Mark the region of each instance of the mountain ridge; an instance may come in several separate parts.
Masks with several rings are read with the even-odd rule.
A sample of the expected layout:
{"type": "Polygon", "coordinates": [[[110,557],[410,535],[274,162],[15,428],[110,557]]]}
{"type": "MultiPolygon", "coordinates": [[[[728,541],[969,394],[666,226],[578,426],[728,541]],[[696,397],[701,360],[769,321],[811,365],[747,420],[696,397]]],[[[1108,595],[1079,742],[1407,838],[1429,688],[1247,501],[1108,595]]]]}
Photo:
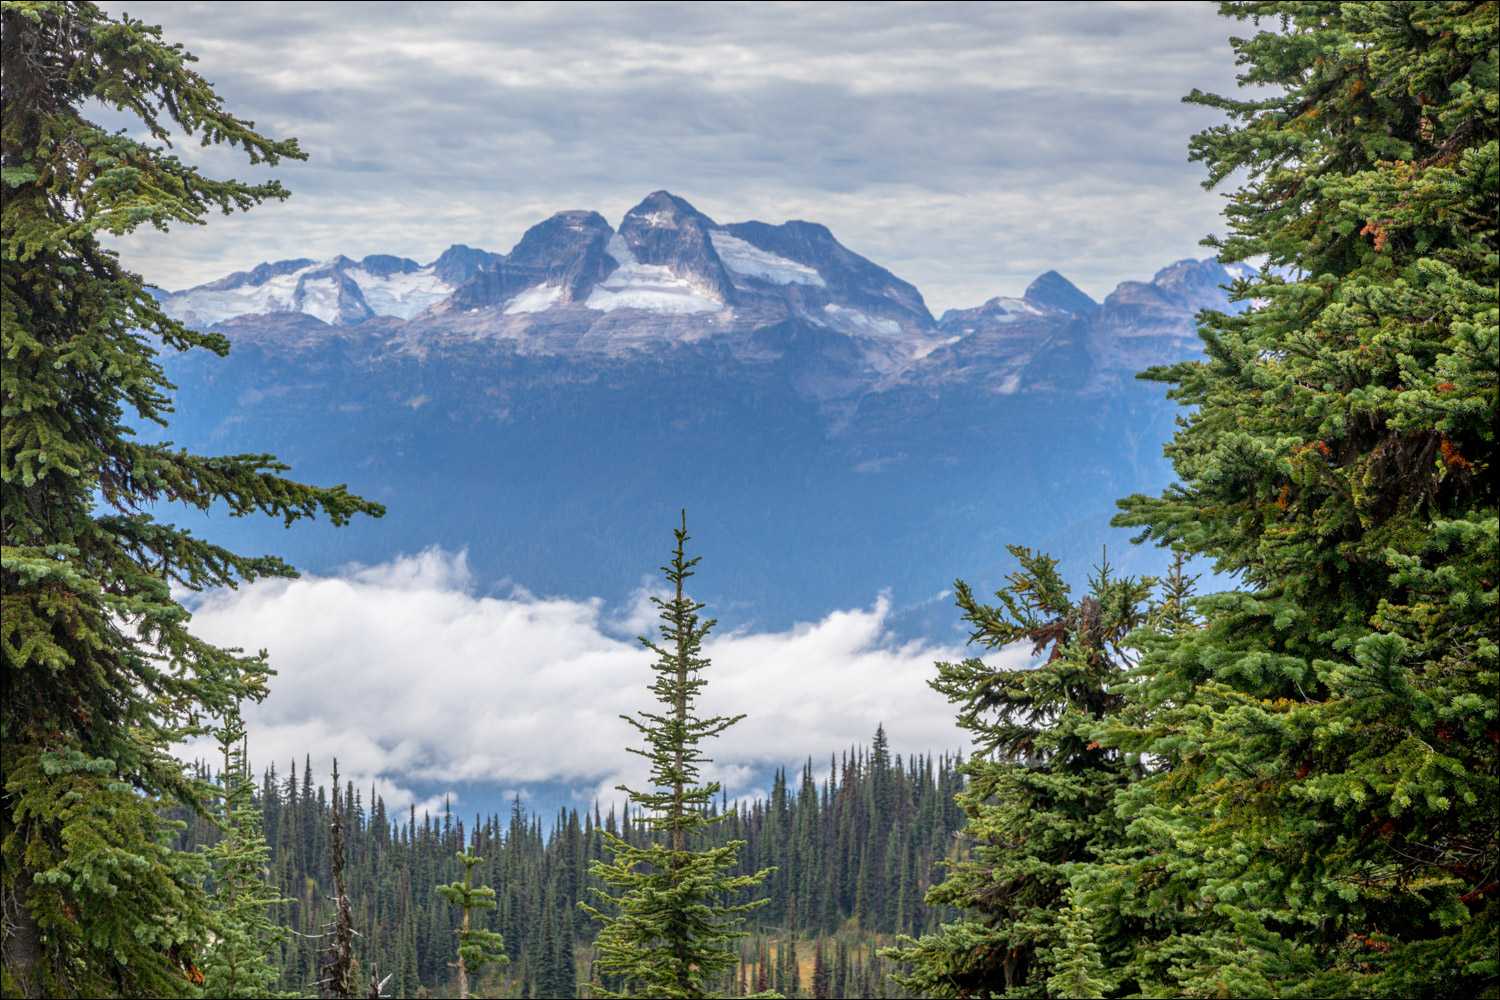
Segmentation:
{"type": "Polygon", "coordinates": [[[845,420],[860,397],[903,383],[931,385],[973,377],[978,363],[994,392],[1107,391],[1136,371],[1196,349],[1191,318],[1200,307],[1230,308],[1220,286],[1238,276],[1211,260],[1173,262],[1147,282],[1124,281],[1099,304],[1054,270],[1038,276],[1019,297],[1004,296],[934,319],[916,287],[839,243],[826,226],[808,221],[720,223],[665,190],[653,192],[625,214],[617,228],[593,210],[563,210],[536,224],[505,255],[455,244],[428,265],[389,254],[266,262],[208,283],[160,296],[169,315],[197,326],[228,322],[263,343],[304,350],[319,338],[304,316],[353,336],[376,335],[393,350],[424,354],[443,342],[485,341],[515,353],[625,355],[717,341],[741,364],[775,364],[791,351],[801,362],[786,367],[799,390],[845,420]]]}

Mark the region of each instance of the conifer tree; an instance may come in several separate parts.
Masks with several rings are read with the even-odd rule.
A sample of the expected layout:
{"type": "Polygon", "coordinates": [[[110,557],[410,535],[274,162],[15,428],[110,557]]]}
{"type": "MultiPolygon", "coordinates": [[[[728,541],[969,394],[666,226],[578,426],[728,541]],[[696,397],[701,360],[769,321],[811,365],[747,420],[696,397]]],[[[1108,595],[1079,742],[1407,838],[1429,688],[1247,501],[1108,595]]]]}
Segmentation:
{"type": "Polygon", "coordinates": [[[462,910],[462,924],[456,932],[459,938],[456,962],[450,964],[457,970],[460,1000],[469,998],[470,976],[476,976],[487,965],[493,963],[508,963],[502,936],[496,932],[479,928],[472,923],[473,910],[496,909],[496,891],[488,886],[473,886],[473,869],[484,861],[469,848],[455,856],[465,868],[463,880],[437,886],[435,891],[450,903],[462,910]]]}
{"type": "Polygon", "coordinates": [[[1149,641],[1138,692],[1142,723],[1119,743],[1162,764],[1131,828],[1159,852],[1157,897],[1181,914],[1138,967],[1148,991],[1241,996],[1469,996],[1500,990],[1500,771],[1497,767],[1497,515],[1495,459],[1500,183],[1498,8],[1487,2],[1310,3],[1224,3],[1223,11],[1263,29],[1234,43],[1244,85],[1267,88],[1257,99],[1193,93],[1187,100],[1223,110],[1231,121],[1193,137],[1192,156],[1209,166],[1208,186],[1243,177],[1228,199],[1229,237],[1212,242],[1225,262],[1264,259],[1261,272],[1232,291],[1253,306],[1241,316],[1200,315],[1206,359],[1145,372],[1191,411],[1168,448],[1179,482],[1160,497],[1130,496],[1116,521],[1163,545],[1211,557],[1239,588],[1199,600],[1202,628],[1149,641]]]}
{"type": "Polygon", "coordinates": [[[1123,838],[1123,825],[1112,815],[1114,795],[1138,775],[1136,765],[1098,742],[1097,727],[1122,707],[1118,687],[1129,664],[1124,640],[1146,617],[1152,578],[1114,577],[1104,561],[1090,578],[1090,593],[1074,602],[1052,558],[1011,546],[1021,568],[998,595],[1000,607],[981,604],[961,580],[956,585],[958,605],[973,628],[971,640],[994,650],[1023,641],[1045,662],[1015,669],[995,669],[975,657],[957,664],[941,663],[931,686],[960,706],[959,723],[973,735],[974,751],[963,769],[972,779],[960,798],[969,819],[963,835],[971,846],[969,857],[954,863],[947,879],[928,893],[928,904],[964,907],[967,918],[881,953],[910,967],[895,978],[909,992],[930,997],[1048,997],[1054,980],[1097,987],[1103,964],[1130,947],[1133,929],[1116,925],[1105,930],[1110,940],[1100,941],[1071,900],[1070,883],[1079,868],[1097,861],[1103,849],[1123,838]]]}
{"type": "Polygon", "coordinates": [[[287,195],[279,184],[211,180],[161,148],[174,129],[208,144],[237,145],[254,164],[303,157],[295,142],[268,139],[226,110],[186,53],[137,20],[110,17],[92,3],[6,0],[0,10],[5,95],[0,120],[3,203],[3,373],[0,377],[0,536],[3,543],[0,698],[0,890],[5,988],[24,995],[151,996],[182,992],[210,925],[201,861],[164,848],[155,806],[164,800],[200,805],[213,791],[188,779],[166,749],[176,741],[209,731],[205,722],[265,693],[265,661],[196,640],[171,584],[194,590],[293,571],[279,559],[241,557],[143,513],[151,503],[177,500],[203,510],[219,501],[235,516],[264,513],[288,522],[323,511],[334,523],[381,509],[338,488],[311,488],[280,476],[286,468],[264,454],[209,458],[132,440],[125,417],[165,424],[170,388],[155,357],[157,348],[228,350],[224,337],[189,330],[163,313],[140,280],[100,246],[96,234],[200,222],[212,208],[228,212],[287,195]],[[145,140],[103,128],[83,116],[91,101],[138,117],[145,140]]]}
{"type": "Polygon", "coordinates": [[[810,986],[812,997],[816,1000],[828,1000],[832,995],[830,991],[830,973],[825,954],[824,939],[820,934],[816,942],[813,968],[810,986]]]}
{"type": "Polygon", "coordinates": [[[205,992],[214,997],[256,999],[283,996],[269,989],[280,975],[271,958],[288,933],[269,916],[271,908],[289,901],[265,881],[271,851],[261,830],[261,815],[252,798],[252,785],[245,748],[245,729],[237,711],[229,714],[216,733],[222,760],[222,839],[204,851],[212,866],[213,942],[205,949],[202,962],[205,992]]]}
{"type": "Polygon", "coordinates": [[[1095,730],[1102,745],[1117,747],[1138,770],[1141,779],[1116,791],[1113,810],[1127,826],[1124,837],[1100,845],[1096,862],[1075,870],[1059,970],[1067,976],[1053,990],[1058,996],[1077,995],[1112,983],[1110,995],[1167,994],[1171,967],[1181,959],[1179,935],[1201,923],[1203,907],[1197,894],[1201,886],[1195,863],[1176,855],[1163,801],[1172,799],[1171,782],[1192,779],[1189,771],[1176,772],[1180,754],[1161,739],[1196,709],[1171,700],[1183,692],[1171,672],[1160,671],[1159,662],[1169,649],[1185,645],[1202,623],[1194,613],[1197,575],[1187,574],[1184,555],[1177,553],[1160,583],[1158,602],[1152,607],[1149,621],[1132,636],[1132,645],[1154,647],[1154,656],[1127,672],[1118,688],[1123,707],[1095,730]],[[1106,974],[1092,940],[1094,929],[1107,931],[1109,922],[1131,928],[1129,947],[1115,950],[1106,974]]]}
{"type": "Polygon", "coordinates": [[[651,840],[642,847],[605,833],[612,862],[594,861],[590,873],[621,893],[617,898],[598,888],[592,892],[619,914],[610,916],[585,903],[579,904],[604,925],[598,936],[599,967],[624,977],[627,994],[596,988],[596,995],[606,997],[638,995],[666,998],[722,997],[711,989],[738,961],[730,942],[744,934],[735,929],[763,900],[732,904],[723,901],[731,894],[760,884],[772,871],[768,868],[751,875],[731,875],[745,842],[732,841],[722,847],[694,849],[692,842],[725,817],[706,815],[721,787],[718,782],[699,783],[699,765],[711,761],[700,755],[699,742],[721,733],[744,716],[701,718],[694,711],[709,661],[702,656],[702,641],[716,620],[701,621],[697,612],[705,606],[686,596],[683,585],[700,559],[684,557],[687,532],[684,512],[670,564],[661,568],[674,593],[670,599],[651,598],[660,610],[660,644],[643,636],[639,640],[656,655],[652,692],[664,707],[662,712],[623,716],[644,738],[646,747],[629,749],[650,761],[652,792],[620,787],[643,812],[641,824],[651,840]]]}

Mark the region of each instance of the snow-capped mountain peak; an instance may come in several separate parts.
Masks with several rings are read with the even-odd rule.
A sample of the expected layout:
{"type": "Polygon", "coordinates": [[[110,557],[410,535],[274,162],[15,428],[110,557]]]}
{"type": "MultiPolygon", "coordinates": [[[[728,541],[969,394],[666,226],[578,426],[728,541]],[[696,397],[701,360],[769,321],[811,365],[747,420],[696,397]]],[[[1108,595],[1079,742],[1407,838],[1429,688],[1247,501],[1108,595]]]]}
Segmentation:
{"type": "Polygon", "coordinates": [[[215,282],[163,296],[162,303],[168,315],[192,325],[207,327],[239,316],[304,313],[331,325],[352,325],[379,315],[407,319],[452,295],[457,286],[448,279],[465,271],[450,255],[469,248],[455,247],[426,267],[410,259],[383,254],[369,255],[358,262],[342,255],[319,262],[304,258],[263,264],[248,272],[237,272],[215,282]]]}

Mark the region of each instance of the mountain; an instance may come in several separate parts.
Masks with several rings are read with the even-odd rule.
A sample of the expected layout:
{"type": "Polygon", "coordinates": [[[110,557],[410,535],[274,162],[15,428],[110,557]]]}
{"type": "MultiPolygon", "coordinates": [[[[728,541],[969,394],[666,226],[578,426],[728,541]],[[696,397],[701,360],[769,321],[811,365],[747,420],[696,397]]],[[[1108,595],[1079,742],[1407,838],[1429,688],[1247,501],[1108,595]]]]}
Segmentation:
{"type": "MultiPolygon", "coordinates": [[[[1007,542],[1054,548],[1070,567],[1097,558],[1114,497],[1167,483],[1160,447],[1174,418],[1159,389],[1132,380],[1141,368],[1195,355],[1194,312],[1229,307],[1223,287],[1236,276],[1213,261],[1179,261],[1096,302],[1055,271],[1041,275],[1021,294],[933,318],[917,288],[842,245],[825,226],[807,221],[719,223],[672,193],[655,191],[613,225],[596,211],[563,211],[537,224],[505,255],[455,245],[428,265],[390,255],[272,262],[160,298],[170,315],[226,333],[236,347],[227,359],[189,355],[167,359],[180,404],[173,440],[201,450],[277,452],[305,479],[340,481],[389,505],[387,519],[334,532],[304,528],[272,541],[233,521],[213,524],[216,539],[283,552],[314,572],[436,544],[465,549],[479,575],[547,592],[620,598],[657,564],[666,527],[683,505],[703,546],[705,574],[733,609],[727,619],[782,623],[869,601],[886,588],[916,630],[953,616],[923,603],[956,577],[999,583],[1007,542]]],[[[1151,568],[1154,555],[1126,555],[1151,568]]]]}
{"type": "Polygon", "coordinates": [[[357,262],[341,255],[325,262],[299,259],[262,264],[247,272],[237,272],[213,282],[161,298],[168,314],[191,325],[205,327],[245,315],[308,315],[330,325],[352,325],[377,316],[411,317],[432,304],[448,298],[483,263],[470,248],[455,246],[426,268],[409,259],[385,255],[370,255],[357,262]]]}
{"type": "Polygon", "coordinates": [[[297,345],[307,328],[298,317],[311,317],[332,327],[359,329],[370,320],[403,320],[399,332],[382,325],[383,337],[414,352],[457,340],[488,340],[523,355],[617,355],[709,339],[741,362],[772,364],[790,349],[808,352],[807,367],[821,374],[800,380],[801,389],[821,400],[843,399],[867,387],[866,373],[889,374],[936,344],[939,332],[917,289],[838,243],[824,226],[808,223],[720,225],[682,199],[660,190],[629,211],[616,231],[598,212],[564,211],[531,228],[507,255],[452,248],[431,265],[385,256],[315,262],[301,259],[269,264],[163,297],[168,314],[193,324],[206,325],[253,317],[261,340],[281,329],[297,345]],[[466,272],[445,264],[460,259],[470,265],[466,272]]]}
{"type": "Polygon", "coordinates": [[[1181,260],[1159,270],[1150,282],[1127,281],[1121,284],[1099,305],[1053,270],[1037,278],[1020,298],[997,297],[974,309],[947,311],[938,326],[951,338],[904,377],[950,384],[956,381],[988,383],[996,393],[1060,391],[1094,393],[1118,390],[1124,381],[1145,368],[1194,356],[1200,348],[1192,317],[1202,308],[1233,310],[1222,287],[1247,273],[1237,264],[1232,271],[1211,260],[1181,260]]]}

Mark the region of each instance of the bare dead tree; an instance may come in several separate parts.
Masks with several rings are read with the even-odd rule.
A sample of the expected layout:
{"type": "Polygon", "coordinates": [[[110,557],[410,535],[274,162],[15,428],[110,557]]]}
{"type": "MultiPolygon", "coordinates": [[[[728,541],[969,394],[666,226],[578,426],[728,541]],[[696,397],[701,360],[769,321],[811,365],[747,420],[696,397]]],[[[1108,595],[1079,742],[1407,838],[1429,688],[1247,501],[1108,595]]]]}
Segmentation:
{"type": "Polygon", "coordinates": [[[382,979],[377,979],[377,963],[370,961],[369,991],[366,995],[369,1000],[386,1000],[386,996],[382,991],[394,974],[388,974],[382,979]]]}
{"type": "MultiPolygon", "coordinates": [[[[352,912],[344,878],[345,860],[344,856],[342,799],[337,762],[335,757],[332,770],[333,804],[331,824],[332,868],[336,895],[330,898],[335,902],[336,914],[332,927],[333,939],[328,951],[327,961],[321,971],[325,974],[321,984],[323,996],[329,1000],[358,1000],[359,995],[352,948],[354,935],[352,912]]],[[[379,986],[372,992],[378,996],[379,986]]]]}

